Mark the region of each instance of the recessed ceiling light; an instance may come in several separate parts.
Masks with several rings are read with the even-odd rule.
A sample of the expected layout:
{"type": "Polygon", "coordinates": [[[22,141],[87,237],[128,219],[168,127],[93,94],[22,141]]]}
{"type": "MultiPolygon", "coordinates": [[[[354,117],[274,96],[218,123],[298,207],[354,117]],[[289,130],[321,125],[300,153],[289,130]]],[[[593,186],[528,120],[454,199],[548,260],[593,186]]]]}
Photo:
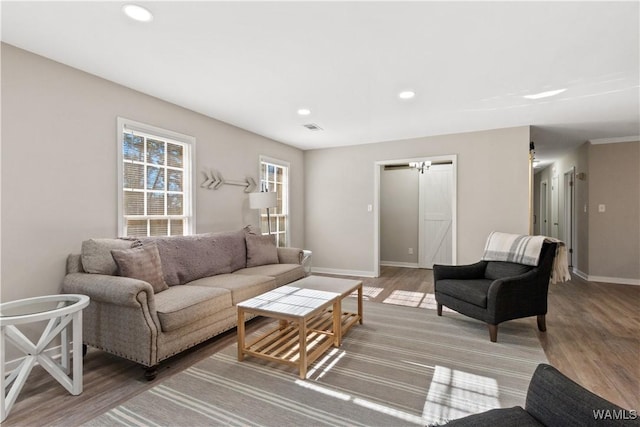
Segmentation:
{"type": "Polygon", "coordinates": [[[557,95],[567,90],[568,89],[564,88],[562,89],[548,91],[530,95],[524,95],[523,97],[527,99],[538,99],[545,98],[557,95]]]}
{"type": "Polygon", "coordinates": [[[407,90],[409,91],[403,91],[398,94],[398,97],[402,99],[411,99],[415,97],[415,92],[411,91],[407,90]]]}
{"type": "Polygon", "coordinates": [[[306,116],[311,114],[311,110],[306,108],[301,108],[297,110],[297,114],[302,116],[306,116]]]}
{"type": "Polygon", "coordinates": [[[153,20],[153,16],[150,11],[143,7],[133,4],[128,4],[123,6],[122,10],[128,17],[134,20],[141,22],[148,22],[153,20]]]}

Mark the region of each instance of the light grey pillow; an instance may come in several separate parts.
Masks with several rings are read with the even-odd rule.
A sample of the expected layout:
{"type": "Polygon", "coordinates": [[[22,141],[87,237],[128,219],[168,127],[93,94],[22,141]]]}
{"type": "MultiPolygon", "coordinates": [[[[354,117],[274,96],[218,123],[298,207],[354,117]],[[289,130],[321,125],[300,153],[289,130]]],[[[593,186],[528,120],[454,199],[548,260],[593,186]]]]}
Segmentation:
{"type": "Polygon", "coordinates": [[[120,276],[133,278],[147,282],[153,287],[154,293],[158,293],[169,288],[165,281],[157,245],[153,244],[149,244],[138,247],[128,249],[112,250],[111,253],[118,267],[120,276]]]}
{"type": "Polygon", "coordinates": [[[247,250],[247,267],[252,267],[269,264],[278,264],[279,262],[277,248],[275,244],[275,237],[272,235],[260,235],[247,234],[245,235],[247,250]]]}
{"type": "Polygon", "coordinates": [[[111,238],[101,238],[97,239],[90,239],[82,242],[81,259],[84,272],[97,274],[114,275],[117,273],[117,266],[111,254],[111,250],[116,249],[127,249],[132,247],[137,242],[130,240],[119,239],[111,238]]]}

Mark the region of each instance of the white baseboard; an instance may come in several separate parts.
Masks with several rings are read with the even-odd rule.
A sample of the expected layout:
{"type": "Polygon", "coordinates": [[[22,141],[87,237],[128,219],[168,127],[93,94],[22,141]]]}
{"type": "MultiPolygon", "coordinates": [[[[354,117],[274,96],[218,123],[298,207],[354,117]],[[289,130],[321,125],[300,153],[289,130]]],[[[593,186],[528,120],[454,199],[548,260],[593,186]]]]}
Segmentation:
{"type": "Polygon", "coordinates": [[[640,279],[620,278],[615,277],[595,276],[589,275],[587,280],[593,282],[597,282],[610,283],[617,284],[632,285],[640,286],[640,279]]]}
{"type": "MultiPolygon", "coordinates": [[[[18,368],[25,358],[24,356],[19,358],[8,361],[5,364],[5,368],[6,372],[10,372],[18,368]]],[[[45,350],[44,353],[54,360],[61,359],[61,346],[59,345],[45,350]]],[[[72,347],[70,344],[70,354],[72,354],[72,347]]],[[[35,364],[38,365],[38,363],[35,364]]]]}
{"type": "Polygon", "coordinates": [[[586,281],[588,281],[588,275],[585,273],[581,271],[574,268],[573,268],[571,272],[573,274],[586,281]]]}
{"type": "Polygon", "coordinates": [[[380,265],[383,266],[397,267],[412,268],[420,268],[418,264],[418,263],[401,262],[391,261],[380,261],[380,265]]]}
{"type": "Polygon", "coordinates": [[[314,266],[312,269],[312,274],[315,273],[328,274],[344,276],[367,277],[375,277],[374,271],[365,271],[353,270],[337,269],[317,267],[314,266]]]}
{"type": "Polygon", "coordinates": [[[640,286],[640,280],[638,279],[623,278],[613,277],[600,276],[590,275],[583,272],[574,268],[571,273],[586,281],[593,282],[607,283],[629,285],[633,285],[640,286]]]}

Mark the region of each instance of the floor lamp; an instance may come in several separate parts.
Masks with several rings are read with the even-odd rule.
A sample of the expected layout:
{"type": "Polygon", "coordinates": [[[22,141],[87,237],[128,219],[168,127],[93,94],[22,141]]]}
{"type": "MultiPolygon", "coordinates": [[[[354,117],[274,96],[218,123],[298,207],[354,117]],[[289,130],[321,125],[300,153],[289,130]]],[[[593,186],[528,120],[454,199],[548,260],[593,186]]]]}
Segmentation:
{"type": "Polygon", "coordinates": [[[268,230],[269,235],[271,235],[270,210],[271,207],[277,207],[277,192],[254,192],[249,194],[250,209],[261,209],[265,208],[267,210],[268,230]]]}

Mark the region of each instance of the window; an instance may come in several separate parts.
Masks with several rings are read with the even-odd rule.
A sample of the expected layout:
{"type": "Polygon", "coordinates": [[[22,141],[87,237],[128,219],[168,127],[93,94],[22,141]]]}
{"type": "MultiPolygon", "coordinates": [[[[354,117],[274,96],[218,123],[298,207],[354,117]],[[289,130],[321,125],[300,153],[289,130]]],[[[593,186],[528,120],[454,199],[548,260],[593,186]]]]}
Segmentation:
{"type": "MultiPolygon", "coordinates": [[[[284,247],[289,245],[289,193],[288,180],[289,164],[286,162],[261,156],[260,161],[260,177],[261,189],[277,193],[277,206],[270,209],[271,234],[275,235],[277,246],[284,247]]],[[[261,229],[263,234],[267,234],[269,229],[267,221],[267,212],[264,208],[261,213],[261,229]]]]}
{"type": "Polygon", "coordinates": [[[193,170],[195,145],[195,138],[118,117],[119,142],[118,169],[119,194],[118,211],[118,228],[121,236],[164,236],[193,234],[194,226],[193,170]]]}

